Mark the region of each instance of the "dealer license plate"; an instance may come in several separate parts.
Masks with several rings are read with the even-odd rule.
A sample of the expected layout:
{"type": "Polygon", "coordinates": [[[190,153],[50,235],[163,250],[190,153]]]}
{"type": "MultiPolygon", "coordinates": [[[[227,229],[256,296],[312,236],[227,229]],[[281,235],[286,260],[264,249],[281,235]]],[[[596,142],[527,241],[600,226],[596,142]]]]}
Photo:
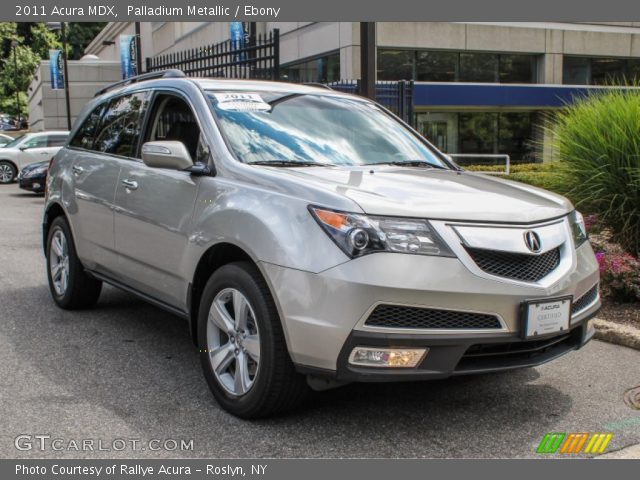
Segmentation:
{"type": "Polygon", "coordinates": [[[569,330],[571,311],[571,296],[559,299],[540,301],[532,301],[528,302],[524,305],[525,323],[526,327],[525,332],[525,337],[528,338],[552,334],[569,330]]]}

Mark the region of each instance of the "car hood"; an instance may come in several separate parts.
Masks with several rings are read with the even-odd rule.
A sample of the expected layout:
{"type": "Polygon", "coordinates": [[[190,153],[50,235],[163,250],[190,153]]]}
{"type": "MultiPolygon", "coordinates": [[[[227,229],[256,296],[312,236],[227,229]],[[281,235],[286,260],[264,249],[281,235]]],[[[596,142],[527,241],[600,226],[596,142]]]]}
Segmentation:
{"type": "Polygon", "coordinates": [[[535,187],[482,174],[410,167],[378,166],[374,167],[323,167],[279,168],[280,173],[301,182],[331,190],[354,201],[368,214],[457,220],[526,223],[558,217],[570,212],[573,208],[570,202],[563,197],[535,187]]]}
{"type": "Polygon", "coordinates": [[[29,171],[37,169],[43,166],[47,166],[48,168],[49,160],[45,160],[47,161],[42,161],[26,165],[22,170],[25,171],[29,171]]]}

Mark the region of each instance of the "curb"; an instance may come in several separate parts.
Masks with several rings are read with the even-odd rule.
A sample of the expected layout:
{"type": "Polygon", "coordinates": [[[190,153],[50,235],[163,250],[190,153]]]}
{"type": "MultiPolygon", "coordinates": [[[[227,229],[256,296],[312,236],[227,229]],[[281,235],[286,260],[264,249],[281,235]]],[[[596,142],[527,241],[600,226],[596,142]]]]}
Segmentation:
{"type": "Polygon", "coordinates": [[[596,457],[594,458],[601,459],[640,459],[640,444],[637,444],[615,451],[608,453],[596,457]]]}
{"type": "Polygon", "coordinates": [[[596,318],[594,321],[595,333],[595,338],[607,342],[631,348],[640,350],[640,329],[626,325],[623,325],[605,320],[596,318]]]}

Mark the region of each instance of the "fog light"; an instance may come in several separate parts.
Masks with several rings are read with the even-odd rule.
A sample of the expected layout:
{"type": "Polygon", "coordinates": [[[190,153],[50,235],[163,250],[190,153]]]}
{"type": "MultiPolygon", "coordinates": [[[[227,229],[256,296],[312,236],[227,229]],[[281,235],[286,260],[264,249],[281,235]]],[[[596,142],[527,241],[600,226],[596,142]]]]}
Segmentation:
{"type": "Polygon", "coordinates": [[[353,349],[349,358],[349,363],[353,365],[376,367],[400,367],[409,368],[417,366],[425,356],[428,350],[427,348],[385,348],[363,347],[357,347],[353,349]]]}

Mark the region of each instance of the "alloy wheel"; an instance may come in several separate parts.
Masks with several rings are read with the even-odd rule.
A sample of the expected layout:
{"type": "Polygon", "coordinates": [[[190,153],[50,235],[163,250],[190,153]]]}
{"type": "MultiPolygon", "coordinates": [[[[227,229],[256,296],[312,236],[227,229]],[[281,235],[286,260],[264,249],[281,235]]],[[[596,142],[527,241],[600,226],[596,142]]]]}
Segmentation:
{"type": "Polygon", "coordinates": [[[66,293],[69,279],[69,255],[68,244],[65,235],[61,229],[57,229],[52,236],[51,240],[49,258],[49,265],[52,282],[57,295],[62,296],[66,293]]]}
{"type": "Polygon", "coordinates": [[[257,377],[260,361],[260,336],[254,312],[248,300],[239,290],[232,288],[227,288],[220,291],[215,297],[210,309],[207,322],[207,351],[214,374],[220,385],[230,394],[234,396],[240,396],[246,394],[252,387],[257,377]]]}
{"type": "Polygon", "coordinates": [[[0,183],[8,183],[12,181],[13,177],[13,171],[10,165],[9,165],[5,163],[4,164],[0,164],[0,183]]]}

